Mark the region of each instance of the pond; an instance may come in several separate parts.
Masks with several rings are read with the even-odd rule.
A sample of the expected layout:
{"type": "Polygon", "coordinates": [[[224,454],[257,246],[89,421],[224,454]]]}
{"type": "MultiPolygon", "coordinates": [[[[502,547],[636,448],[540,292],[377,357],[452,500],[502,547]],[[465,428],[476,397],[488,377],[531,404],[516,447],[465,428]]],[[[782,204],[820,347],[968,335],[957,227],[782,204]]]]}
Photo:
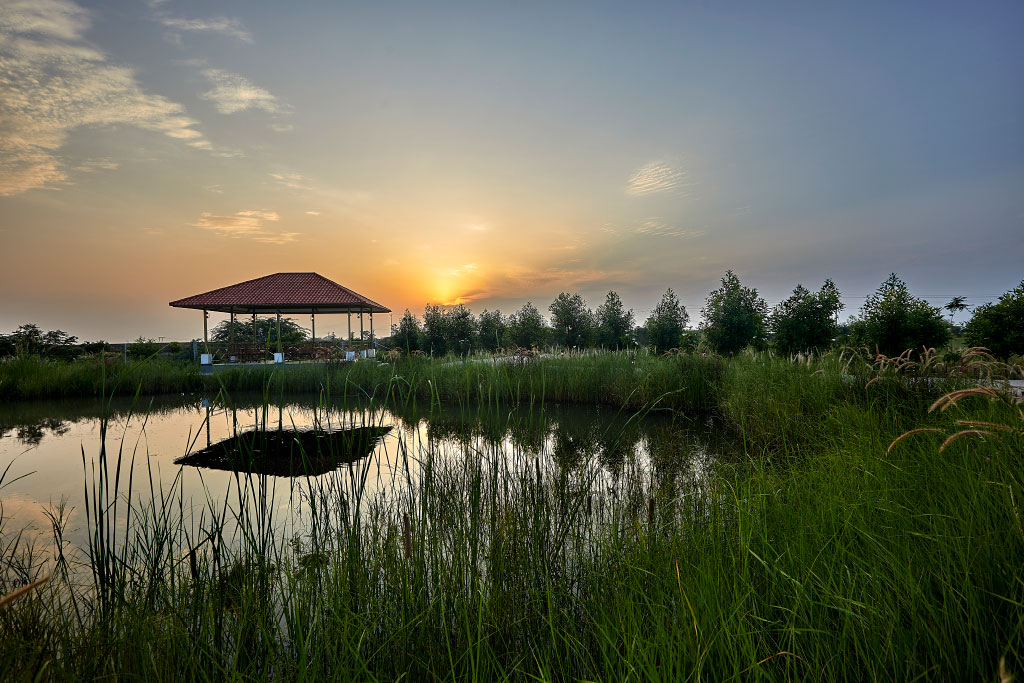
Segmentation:
{"type": "Polygon", "coordinates": [[[647,490],[670,488],[675,495],[690,495],[707,487],[715,461],[731,448],[710,416],[663,413],[636,414],[597,406],[384,405],[350,400],[326,401],[318,395],[266,399],[262,396],[236,395],[229,400],[188,396],[163,396],[139,399],[14,402],[0,407],[0,468],[10,466],[0,490],[4,532],[30,528],[41,547],[51,543],[49,515],[63,500],[68,520],[65,541],[81,549],[87,541],[85,502],[106,470],[108,489],[116,485],[117,515],[123,527],[127,499],[138,509],[152,500],[170,496],[194,524],[219,510],[251,507],[256,499],[279,532],[303,535],[313,492],[331,489],[347,500],[364,499],[387,505],[400,500],[416,483],[426,465],[456,468],[481,462],[509,477],[528,467],[532,471],[589,476],[588,485],[614,491],[623,481],[642,482],[647,490]],[[237,466],[219,456],[240,448],[251,455],[279,448],[286,458],[284,465],[237,466]],[[331,458],[296,472],[294,460],[321,447],[309,444],[313,436],[330,441],[331,458]],[[106,463],[100,456],[104,442],[106,463]]]}

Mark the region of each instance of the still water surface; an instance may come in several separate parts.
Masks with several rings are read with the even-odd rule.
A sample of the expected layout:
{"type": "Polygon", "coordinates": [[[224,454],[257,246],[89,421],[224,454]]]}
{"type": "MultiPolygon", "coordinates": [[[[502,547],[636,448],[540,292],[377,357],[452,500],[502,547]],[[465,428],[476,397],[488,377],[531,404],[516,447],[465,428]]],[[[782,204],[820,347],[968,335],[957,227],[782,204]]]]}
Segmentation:
{"type": "Polygon", "coordinates": [[[638,416],[606,407],[547,405],[543,407],[417,406],[388,407],[351,401],[326,403],[317,395],[266,401],[260,396],[232,396],[231,404],[199,397],[165,396],[130,401],[79,400],[11,403],[0,407],[0,469],[11,463],[0,495],[5,531],[29,527],[45,547],[50,527],[44,512],[63,500],[71,511],[67,540],[81,548],[85,542],[84,496],[101,451],[102,416],[108,414],[106,447],[112,473],[119,454],[122,462],[119,490],[124,501],[132,475],[131,503],[144,506],[154,495],[173,490],[185,508],[201,513],[236,500],[240,480],[233,472],[175,464],[175,460],[250,430],[309,429],[333,430],[369,426],[390,428],[372,444],[367,455],[316,477],[259,476],[283,532],[300,532],[309,486],[327,484],[380,499],[395,496],[405,487],[414,486],[423,462],[432,457],[451,464],[484,459],[509,471],[528,466],[552,470],[583,469],[596,473],[595,485],[613,486],[622,479],[672,477],[674,484],[697,489],[706,486],[715,458],[729,447],[708,417],[658,413],[638,416]]]}

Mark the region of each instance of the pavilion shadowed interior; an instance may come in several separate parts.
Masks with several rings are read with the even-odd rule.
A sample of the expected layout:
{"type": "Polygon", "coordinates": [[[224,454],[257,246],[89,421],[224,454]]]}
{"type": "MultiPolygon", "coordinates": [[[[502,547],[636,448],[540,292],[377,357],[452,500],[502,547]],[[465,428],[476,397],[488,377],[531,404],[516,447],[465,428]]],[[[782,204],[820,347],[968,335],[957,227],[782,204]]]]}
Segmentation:
{"type": "Polygon", "coordinates": [[[256,343],[236,343],[234,336],[236,316],[252,316],[255,341],[258,315],[275,315],[277,320],[277,341],[275,350],[280,360],[312,360],[352,358],[353,352],[374,350],[376,346],[373,330],[373,313],[391,313],[388,308],[316,273],[276,273],[169,302],[172,307],[203,310],[203,340],[206,354],[232,362],[265,362],[272,352],[268,345],[256,343]],[[312,338],[309,343],[283,345],[281,338],[281,315],[310,314],[312,338]],[[346,314],[348,319],[348,335],[343,342],[316,340],[316,314],[346,314]],[[208,328],[209,311],[229,313],[231,338],[226,349],[215,347],[211,350],[208,328]],[[352,314],[358,315],[359,338],[353,339],[352,314]],[[369,317],[369,339],[364,339],[366,329],[364,315],[369,317]]]}

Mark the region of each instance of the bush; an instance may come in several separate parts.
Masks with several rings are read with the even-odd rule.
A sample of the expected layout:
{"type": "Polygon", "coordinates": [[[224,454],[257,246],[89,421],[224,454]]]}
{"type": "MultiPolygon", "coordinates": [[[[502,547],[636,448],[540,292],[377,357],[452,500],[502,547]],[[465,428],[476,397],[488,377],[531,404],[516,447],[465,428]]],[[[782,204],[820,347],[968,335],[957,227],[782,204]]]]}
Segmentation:
{"type": "Polygon", "coordinates": [[[964,340],[971,346],[982,346],[988,348],[996,357],[1005,358],[1024,354],[1024,280],[1017,287],[1004,294],[996,304],[989,303],[978,307],[964,329],[964,340]]]}

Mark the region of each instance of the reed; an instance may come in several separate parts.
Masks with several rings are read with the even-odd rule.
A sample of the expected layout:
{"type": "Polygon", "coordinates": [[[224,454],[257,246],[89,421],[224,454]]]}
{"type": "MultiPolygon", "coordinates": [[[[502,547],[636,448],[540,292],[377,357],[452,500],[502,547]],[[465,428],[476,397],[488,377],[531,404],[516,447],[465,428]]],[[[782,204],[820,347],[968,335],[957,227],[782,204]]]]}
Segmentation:
{"type": "MultiPolygon", "coordinates": [[[[864,389],[865,379],[844,372],[838,358],[796,363],[788,359],[749,357],[721,366],[674,366],[655,356],[629,362],[598,356],[571,361],[593,376],[573,379],[554,363],[526,368],[413,361],[382,376],[358,366],[329,378],[324,394],[354,390],[370,395],[362,421],[373,425],[379,402],[447,398],[490,407],[517,420],[533,420],[529,406],[594,392],[606,373],[613,393],[628,369],[647,383],[615,400],[662,402],[683,371],[709,380],[709,394],[680,392],[679,405],[716,403],[749,445],[739,458],[719,462],[709,484],[686,478],[691,455],[681,444],[662,443],[663,455],[650,468],[628,458],[613,477],[593,459],[543,459],[524,452],[510,458],[482,441],[450,453],[436,440],[419,451],[381,454],[395,471],[385,492],[369,494],[366,468],[302,483],[311,516],[296,539],[273,506],[275,478],[239,474],[205,503],[192,508],[177,483],[141,499],[129,493],[151,483],[118,479],[132,449],[112,443],[94,469],[86,457],[86,499],[95,540],[85,552],[87,584],[59,574],[41,589],[0,611],[0,676],[5,680],[151,679],[220,680],[727,680],[954,680],[1007,678],[1024,669],[1024,539],[1017,506],[1024,496],[1019,435],[1001,429],[1003,440],[957,439],[939,453],[942,437],[967,420],[1020,427],[1016,409],[974,394],[945,410],[926,411],[940,387],[883,381],[864,389]],[[896,438],[924,421],[943,431],[896,438]],[[126,525],[108,533],[116,500],[126,525]]],[[[3,566],[25,566],[20,550],[7,547],[3,566]]],[[[3,593],[38,577],[4,578],[3,593]]]]}

